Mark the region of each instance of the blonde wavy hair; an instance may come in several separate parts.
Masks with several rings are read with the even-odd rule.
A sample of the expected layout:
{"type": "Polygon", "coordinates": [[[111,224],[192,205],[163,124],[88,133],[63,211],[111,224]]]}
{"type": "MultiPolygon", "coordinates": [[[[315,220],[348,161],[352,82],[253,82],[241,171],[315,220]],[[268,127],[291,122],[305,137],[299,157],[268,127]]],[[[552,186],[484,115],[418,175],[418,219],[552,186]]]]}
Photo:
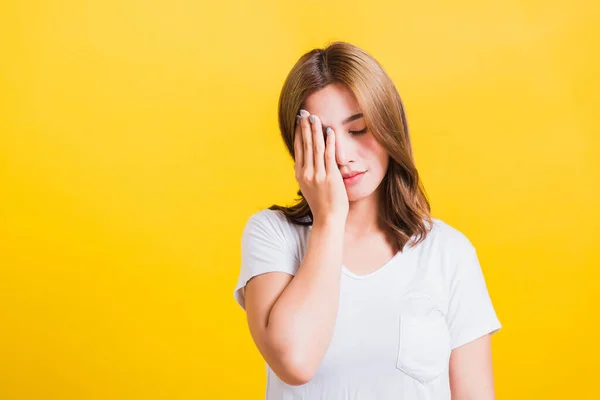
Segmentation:
{"type": "MultiPolygon", "coordinates": [[[[431,208],[414,162],[408,127],[403,104],[395,85],[379,63],[368,53],[356,46],[345,42],[335,41],[320,49],[314,49],[301,56],[289,73],[281,91],[278,106],[279,127],[284,142],[291,156],[295,160],[294,147],[295,118],[308,96],[332,83],[340,83],[346,86],[355,96],[363,114],[367,128],[387,151],[390,157],[387,171],[379,187],[381,191],[379,218],[390,231],[399,249],[403,248],[412,239],[413,246],[424,239],[432,226],[431,208]]],[[[309,205],[299,189],[297,203],[289,207],[273,204],[269,209],[280,210],[291,223],[302,225],[313,225],[313,216],[309,205]]]]}

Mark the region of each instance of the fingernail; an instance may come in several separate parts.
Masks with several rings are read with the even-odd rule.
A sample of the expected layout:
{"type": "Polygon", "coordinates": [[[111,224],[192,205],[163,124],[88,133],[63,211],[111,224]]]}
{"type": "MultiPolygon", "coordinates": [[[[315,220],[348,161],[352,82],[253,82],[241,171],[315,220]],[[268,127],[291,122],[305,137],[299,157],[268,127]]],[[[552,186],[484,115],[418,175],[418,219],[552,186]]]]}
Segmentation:
{"type": "Polygon", "coordinates": [[[333,132],[332,128],[328,127],[326,131],[327,134],[329,135],[333,133],[333,132]]]}
{"type": "Polygon", "coordinates": [[[300,112],[301,119],[302,118],[307,116],[310,114],[305,110],[301,109],[300,112]]]}
{"type": "Polygon", "coordinates": [[[315,118],[314,115],[310,115],[309,119],[311,123],[314,123],[315,118]]]}

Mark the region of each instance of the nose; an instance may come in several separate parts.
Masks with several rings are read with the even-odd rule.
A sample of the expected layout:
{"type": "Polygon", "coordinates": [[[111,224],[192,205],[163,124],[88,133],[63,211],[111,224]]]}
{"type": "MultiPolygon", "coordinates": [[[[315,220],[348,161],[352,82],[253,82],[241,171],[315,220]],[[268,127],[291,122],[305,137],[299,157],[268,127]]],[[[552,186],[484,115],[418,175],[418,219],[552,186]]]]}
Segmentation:
{"type": "Polygon", "coordinates": [[[352,137],[346,133],[342,133],[338,134],[336,130],[335,138],[336,156],[336,161],[339,166],[346,165],[351,161],[354,161],[354,145],[352,137]]]}

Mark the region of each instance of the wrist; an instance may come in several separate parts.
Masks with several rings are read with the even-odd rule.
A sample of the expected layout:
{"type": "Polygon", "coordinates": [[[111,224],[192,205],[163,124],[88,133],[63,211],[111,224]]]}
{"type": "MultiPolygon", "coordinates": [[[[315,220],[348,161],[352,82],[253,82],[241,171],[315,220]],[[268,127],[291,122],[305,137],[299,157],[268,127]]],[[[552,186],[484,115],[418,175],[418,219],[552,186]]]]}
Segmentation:
{"type": "Polygon", "coordinates": [[[346,217],[343,215],[329,215],[324,217],[316,217],[313,222],[313,228],[322,229],[343,229],[345,226],[346,217]]]}

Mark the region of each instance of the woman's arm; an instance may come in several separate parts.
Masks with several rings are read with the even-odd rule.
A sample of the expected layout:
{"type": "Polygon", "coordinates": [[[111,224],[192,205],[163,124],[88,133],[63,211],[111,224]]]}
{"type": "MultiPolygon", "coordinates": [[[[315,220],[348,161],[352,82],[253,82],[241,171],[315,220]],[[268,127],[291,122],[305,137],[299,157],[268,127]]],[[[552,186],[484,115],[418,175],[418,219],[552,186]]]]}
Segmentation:
{"type": "Polygon", "coordinates": [[[299,385],[307,383],[312,377],[327,350],[333,334],[338,309],[344,232],[344,221],[334,221],[321,223],[315,220],[308,242],[307,249],[301,264],[294,278],[283,273],[263,274],[253,278],[246,284],[246,308],[250,332],[263,357],[280,379],[291,385],[299,385]]]}
{"type": "Polygon", "coordinates": [[[495,399],[492,365],[491,342],[491,335],[487,334],[479,338],[466,344],[456,348],[452,351],[450,359],[450,383],[452,400],[491,400],[495,399]]]}

